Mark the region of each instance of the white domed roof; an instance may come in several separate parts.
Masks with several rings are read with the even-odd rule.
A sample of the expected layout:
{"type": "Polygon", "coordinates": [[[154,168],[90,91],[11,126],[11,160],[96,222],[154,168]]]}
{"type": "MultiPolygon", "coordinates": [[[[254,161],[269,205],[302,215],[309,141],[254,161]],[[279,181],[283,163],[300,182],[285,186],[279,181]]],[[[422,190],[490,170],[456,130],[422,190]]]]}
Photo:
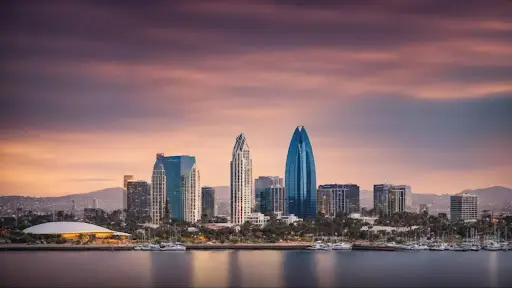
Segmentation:
{"type": "Polygon", "coordinates": [[[78,233],[111,233],[116,232],[93,224],[80,222],[50,222],[42,224],[36,225],[23,230],[24,233],[37,234],[55,234],[78,233]]]}

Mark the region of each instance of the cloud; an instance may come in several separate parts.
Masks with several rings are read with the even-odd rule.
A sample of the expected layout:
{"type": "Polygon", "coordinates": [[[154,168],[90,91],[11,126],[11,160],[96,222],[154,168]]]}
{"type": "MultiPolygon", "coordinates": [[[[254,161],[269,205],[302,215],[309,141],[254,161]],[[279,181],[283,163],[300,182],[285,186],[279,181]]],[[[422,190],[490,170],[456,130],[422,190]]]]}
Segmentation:
{"type": "MultiPolygon", "coordinates": [[[[123,173],[148,174],[156,152],[195,154],[199,157],[204,181],[212,185],[226,185],[230,170],[223,170],[237,133],[245,132],[254,151],[255,173],[281,175],[288,142],[295,125],[306,125],[318,158],[319,181],[338,181],[338,177],[369,186],[378,179],[391,178],[425,187],[420,175],[434,175],[452,189],[466,185],[448,176],[467,171],[488,175],[495,173],[496,184],[507,185],[505,155],[510,154],[511,141],[512,45],[512,21],[508,1],[497,1],[492,5],[473,0],[460,3],[418,0],[381,2],[365,1],[156,1],[150,5],[126,0],[122,6],[106,1],[38,3],[11,0],[0,13],[0,49],[4,66],[0,66],[0,154],[2,161],[0,181],[8,191],[35,191],[34,180],[48,191],[81,191],[101,188],[102,182],[67,181],[78,174],[93,178],[118,179],[123,173]]],[[[486,181],[484,176],[475,185],[486,181]]]]}

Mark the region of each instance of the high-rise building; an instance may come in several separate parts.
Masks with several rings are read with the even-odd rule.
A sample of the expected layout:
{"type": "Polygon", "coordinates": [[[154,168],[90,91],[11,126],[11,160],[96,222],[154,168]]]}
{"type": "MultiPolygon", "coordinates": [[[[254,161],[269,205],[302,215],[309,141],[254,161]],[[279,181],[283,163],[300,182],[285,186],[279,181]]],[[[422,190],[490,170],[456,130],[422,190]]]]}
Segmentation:
{"type": "Polygon", "coordinates": [[[166,202],[166,180],[165,171],[162,159],[163,155],[161,154],[157,154],[156,160],[153,168],[150,201],[150,209],[151,223],[157,225],[161,224],[166,212],[165,206],[166,202]]]}
{"type": "Polygon", "coordinates": [[[94,209],[98,209],[99,207],[99,199],[95,198],[93,198],[93,207],[94,209]]]}
{"type": "Polygon", "coordinates": [[[176,156],[166,156],[159,154],[164,167],[166,179],[166,196],[167,206],[169,210],[171,219],[182,220],[193,223],[200,220],[201,208],[200,176],[195,157],[186,155],[176,156]]]}
{"type": "Polygon", "coordinates": [[[429,212],[429,208],[427,204],[419,204],[419,214],[421,214],[425,212],[428,214],[429,212]]]}
{"type": "Polygon", "coordinates": [[[407,203],[407,198],[410,197],[411,189],[409,185],[378,184],[374,185],[374,208],[377,215],[390,215],[394,213],[401,212],[406,212],[407,203]]]}
{"type": "Polygon", "coordinates": [[[207,219],[212,219],[216,216],[215,213],[215,189],[212,187],[204,186],[206,187],[202,187],[201,193],[202,205],[202,215],[206,215],[207,219]]]}
{"type": "Polygon", "coordinates": [[[278,214],[276,213],[284,214],[286,209],[285,194],[285,187],[280,185],[272,185],[272,186],[265,188],[261,195],[260,202],[261,213],[269,213],[278,214]]]}
{"type": "Polygon", "coordinates": [[[230,165],[230,202],[231,222],[235,224],[243,224],[248,216],[252,213],[252,161],[249,147],[245,136],[242,132],[237,138],[232,153],[232,159],[230,165]]]}
{"type": "Polygon", "coordinates": [[[254,208],[255,212],[259,212],[266,213],[261,211],[261,199],[262,195],[266,189],[272,186],[284,186],[284,182],[282,177],[277,176],[261,176],[256,179],[255,180],[255,199],[254,208]]]}
{"type": "Polygon", "coordinates": [[[473,221],[478,219],[478,197],[475,195],[471,195],[466,193],[461,195],[456,195],[450,196],[450,216],[452,222],[463,221],[473,221]]]}
{"type": "Polygon", "coordinates": [[[148,182],[140,180],[129,180],[127,183],[127,208],[128,212],[141,218],[150,216],[150,185],[148,182]]]}
{"type": "Polygon", "coordinates": [[[123,210],[126,209],[127,209],[127,182],[131,180],[134,180],[134,176],[132,175],[124,175],[123,188],[123,210]]]}
{"type": "Polygon", "coordinates": [[[360,198],[359,200],[360,189],[358,185],[352,184],[327,184],[325,185],[319,185],[317,193],[317,206],[320,212],[324,213],[327,216],[334,217],[339,212],[343,212],[348,214],[355,213],[359,213],[360,207],[360,198]]]}
{"type": "Polygon", "coordinates": [[[304,127],[299,125],[295,130],[290,143],[287,156],[285,172],[286,206],[287,204],[286,213],[295,215],[301,218],[315,217],[317,212],[316,193],[316,174],[314,157],[311,143],[304,127]]]}

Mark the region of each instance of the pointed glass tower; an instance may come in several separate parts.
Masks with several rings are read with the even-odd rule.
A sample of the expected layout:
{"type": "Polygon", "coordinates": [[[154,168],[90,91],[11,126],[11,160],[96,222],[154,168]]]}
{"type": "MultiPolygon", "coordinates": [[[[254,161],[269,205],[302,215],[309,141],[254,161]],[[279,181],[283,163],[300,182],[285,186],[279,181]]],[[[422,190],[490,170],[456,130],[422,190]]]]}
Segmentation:
{"type": "Polygon", "coordinates": [[[312,147],[306,131],[303,126],[298,126],[295,130],[291,140],[287,156],[285,174],[285,181],[287,214],[293,214],[301,218],[315,217],[317,213],[316,204],[316,173],[315,164],[312,147]]]}

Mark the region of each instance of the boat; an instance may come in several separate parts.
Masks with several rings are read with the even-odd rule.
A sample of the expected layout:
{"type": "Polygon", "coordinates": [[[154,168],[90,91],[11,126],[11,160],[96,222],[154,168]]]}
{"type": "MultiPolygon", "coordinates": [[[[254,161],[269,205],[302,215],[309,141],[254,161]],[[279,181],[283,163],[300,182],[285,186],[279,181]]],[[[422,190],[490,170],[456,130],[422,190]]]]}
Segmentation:
{"type": "Polygon", "coordinates": [[[469,246],[463,245],[455,245],[453,251],[462,252],[466,252],[471,250],[469,246]]]}
{"type": "Polygon", "coordinates": [[[487,251],[500,251],[502,250],[502,246],[499,244],[493,241],[490,241],[485,244],[487,245],[484,245],[483,249],[487,251]]]}
{"type": "Polygon", "coordinates": [[[316,241],[314,245],[311,246],[306,248],[308,250],[331,250],[331,247],[322,243],[321,241],[316,241]]]}
{"type": "Polygon", "coordinates": [[[178,242],[176,243],[170,242],[166,243],[161,243],[160,246],[160,250],[158,251],[186,251],[186,247],[180,243],[178,242]]]}
{"type": "Polygon", "coordinates": [[[431,251],[443,251],[447,250],[447,245],[445,244],[438,244],[434,246],[429,249],[431,251]]]}
{"type": "Polygon", "coordinates": [[[339,243],[336,243],[331,246],[332,250],[351,250],[352,248],[352,244],[343,242],[339,243]]]}
{"type": "Polygon", "coordinates": [[[472,251],[479,251],[481,250],[481,246],[476,244],[472,245],[470,247],[471,252],[472,251]]]}
{"type": "Polygon", "coordinates": [[[420,251],[429,250],[429,247],[426,245],[415,244],[413,245],[412,246],[411,250],[420,251]]]}

